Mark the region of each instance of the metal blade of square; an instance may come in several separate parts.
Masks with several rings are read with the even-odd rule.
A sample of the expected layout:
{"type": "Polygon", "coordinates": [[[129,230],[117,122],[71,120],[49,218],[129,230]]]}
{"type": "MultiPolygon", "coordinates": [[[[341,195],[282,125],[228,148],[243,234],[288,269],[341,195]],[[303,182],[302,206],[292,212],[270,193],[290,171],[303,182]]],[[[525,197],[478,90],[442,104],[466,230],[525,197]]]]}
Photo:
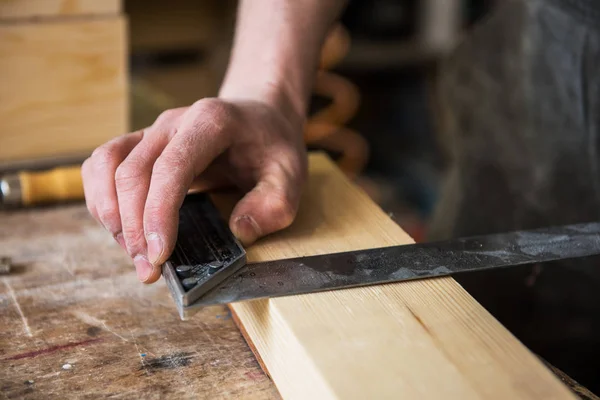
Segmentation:
{"type": "Polygon", "coordinates": [[[191,305],[198,299],[241,268],[246,264],[246,251],[232,233],[213,203],[209,195],[205,193],[194,193],[187,195],[179,212],[178,236],[174,251],[162,268],[162,273],[174,299],[182,319],[184,319],[186,307],[191,305]]]}

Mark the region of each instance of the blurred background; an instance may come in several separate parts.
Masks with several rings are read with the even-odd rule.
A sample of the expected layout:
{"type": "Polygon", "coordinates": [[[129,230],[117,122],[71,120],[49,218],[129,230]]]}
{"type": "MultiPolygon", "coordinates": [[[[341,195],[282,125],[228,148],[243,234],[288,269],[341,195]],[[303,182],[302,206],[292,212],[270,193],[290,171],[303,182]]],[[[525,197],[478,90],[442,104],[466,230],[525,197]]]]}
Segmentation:
{"type": "MultiPolygon", "coordinates": [[[[166,109],[189,105],[200,98],[216,96],[226,68],[233,35],[237,2],[233,0],[133,0],[97,2],[89,13],[76,9],[62,10],[60,19],[52,21],[55,11],[36,0],[26,0],[35,6],[25,13],[13,2],[0,2],[0,18],[12,21],[0,28],[0,68],[4,78],[0,86],[0,171],[20,168],[25,165],[40,168],[56,163],[56,159],[73,160],[117,134],[147,127],[166,109]],[[30,25],[31,17],[41,23],[30,25]]],[[[494,0],[350,0],[338,26],[323,50],[323,76],[316,82],[310,110],[311,116],[306,136],[308,147],[327,151],[363,189],[417,241],[426,241],[427,227],[440,196],[440,186],[449,161],[442,144],[443,120],[436,114],[437,104],[436,90],[439,64],[458,44],[466,33],[493,10],[494,0]]],[[[600,354],[597,324],[587,313],[565,332],[553,331],[563,320],[552,317],[555,310],[536,309],[531,293],[519,293],[507,286],[505,304],[494,303],[474,290],[473,295],[532,350],[593,390],[600,392],[600,373],[594,362],[600,354]],[[544,314],[544,323],[529,323],[544,314]]],[[[560,274],[547,287],[567,287],[570,294],[578,289],[560,274]]],[[[598,314],[600,303],[587,311],[598,314]]],[[[561,308],[559,295],[554,306],[561,308]]],[[[577,313],[562,308],[561,313],[577,313]]]]}
{"type": "MultiPolygon", "coordinates": [[[[435,124],[432,120],[431,82],[435,77],[436,62],[452,49],[465,29],[484,16],[492,0],[354,0],[349,2],[340,22],[345,32],[337,37],[339,50],[333,46],[332,52],[343,51],[341,59],[329,69],[358,91],[358,107],[342,125],[364,138],[368,147],[367,164],[357,161],[355,166],[360,172],[356,179],[380,205],[390,212],[416,240],[420,240],[437,199],[440,169],[444,166],[443,156],[437,146],[435,124]]],[[[130,26],[131,120],[133,130],[150,125],[163,109],[188,105],[199,98],[216,95],[227,64],[234,26],[236,1],[212,1],[176,0],[167,8],[159,0],[128,0],[124,3],[130,26]]],[[[311,108],[313,115],[332,104],[332,96],[314,93],[311,108]]],[[[336,145],[324,147],[314,143],[311,147],[327,151],[336,157],[336,145]]],[[[340,136],[341,143],[348,136],[340,136]]]]}

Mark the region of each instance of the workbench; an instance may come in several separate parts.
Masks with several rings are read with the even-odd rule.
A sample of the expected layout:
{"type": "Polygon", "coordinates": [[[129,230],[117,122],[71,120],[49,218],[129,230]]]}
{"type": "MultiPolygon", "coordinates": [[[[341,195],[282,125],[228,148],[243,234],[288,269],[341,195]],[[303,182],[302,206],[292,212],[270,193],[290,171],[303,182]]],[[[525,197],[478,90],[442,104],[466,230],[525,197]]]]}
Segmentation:
{"type": "Polygon", "coordinates": [[[187,321],[181,321],[164,280],[152,285],[144,285],[138,281],[131,261],[109,234],[93,221],[84,205],[76,204],[26,211],[0,212],[0,254],[12,257],[14,265],[12,274],[0,278],[0,391],[4,398],[142,398],[147,399],[170,398],[225,398],[270,399],[279,397],[275,387],[263,372],[233,321],[225,305],[207,308],[187,321]]]}

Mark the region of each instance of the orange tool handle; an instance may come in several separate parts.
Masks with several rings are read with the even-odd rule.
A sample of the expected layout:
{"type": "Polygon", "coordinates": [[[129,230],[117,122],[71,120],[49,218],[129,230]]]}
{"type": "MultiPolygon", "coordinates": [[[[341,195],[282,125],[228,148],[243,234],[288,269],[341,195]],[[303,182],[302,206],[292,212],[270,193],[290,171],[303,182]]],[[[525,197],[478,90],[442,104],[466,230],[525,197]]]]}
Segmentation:
{"type": "Polygon", "coordinates": [[[22,205],[27,206],[35,205],[45,203],[51,203],[71,201],[84,199],[83,183],[81,175],[81,165],[60,167],[41,172],[19,172],[19,179],[21,187],[22,201],[22,205]]]}

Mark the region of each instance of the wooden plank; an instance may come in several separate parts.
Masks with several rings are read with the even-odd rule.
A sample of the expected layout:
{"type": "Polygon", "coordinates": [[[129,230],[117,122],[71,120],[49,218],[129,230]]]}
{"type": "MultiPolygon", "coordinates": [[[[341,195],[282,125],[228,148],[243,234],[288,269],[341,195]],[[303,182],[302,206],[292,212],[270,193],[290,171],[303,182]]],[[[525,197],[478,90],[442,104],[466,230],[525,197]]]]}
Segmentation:
{"type": "MultiPolygon", "coordinates": [[[[267,370],[284,398],[355,399],[377,398],[460,399],[573,399],[573,395],[545,366],[451,278],[434,279],[240,303],[230,305],[248,341],[267,370]]],[[[248,257],[251,262],[413,242],[394,222],[361,191],[354,186],[322,154],[311,157],[311,174],[296,222],[289,229],[260,241],[249,249],[248,257]]],[[[232,205],[221,198],[224,213],[232,205]]]]}
{"type": "Polygon", "coordinates": [[[140,283],[129,258],[105,230],[92,219],[83,204],[15,212],[0,212],[0,255],[11,256],[15,264],[14,272],[0,278],[0,399],[84,399],[107,398],[132,399],[246,399],[259,400],[280,398],[274,386],[262,371],[224,306],[207,308],[186,322],[180,320],[169,291],[163,281],[149,286],[140,283]]]}
{"type": "Polygon", "coordinates": [[[121,16],[56,22],[20,23],[0,23],[0,74],[2,81],[0,88],[0,162],[88,152],[112,137],[126,133],[128,124],[126,22],[121,16]]]}
{"type": "Polygon", "coordinates": [[[60,17],[90,15],[115,15],[121,12],[122,4],[122,0],[0,0],[0,20],[29,18],[36,17],[60,17]]]}

